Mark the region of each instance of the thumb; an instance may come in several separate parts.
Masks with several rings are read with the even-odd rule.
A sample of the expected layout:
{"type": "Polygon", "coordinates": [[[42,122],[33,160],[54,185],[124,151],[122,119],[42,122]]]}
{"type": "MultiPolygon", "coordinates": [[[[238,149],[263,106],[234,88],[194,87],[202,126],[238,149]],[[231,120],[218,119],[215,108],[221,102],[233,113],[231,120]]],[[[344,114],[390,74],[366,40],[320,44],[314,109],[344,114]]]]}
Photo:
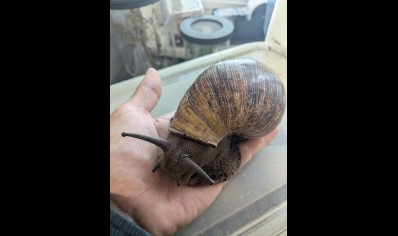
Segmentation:
{"type": "Polygon", "coordinates": [[[141,82],[132,96],[130,100],[135,106],[143,108],[149,112],[155,107],[159,99],[160,99],[162,87],[161,86],[161,80],[157,70],[153,68],[149,68],[146,72],[144,79],[141,82]]]}

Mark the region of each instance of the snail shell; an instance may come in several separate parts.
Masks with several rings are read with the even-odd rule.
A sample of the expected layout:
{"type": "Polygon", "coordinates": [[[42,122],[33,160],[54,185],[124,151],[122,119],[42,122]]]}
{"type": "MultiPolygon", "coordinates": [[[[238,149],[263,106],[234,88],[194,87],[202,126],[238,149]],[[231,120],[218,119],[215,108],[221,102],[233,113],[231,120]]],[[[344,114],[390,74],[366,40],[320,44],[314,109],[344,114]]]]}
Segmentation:
{"type": "Polygon", "coordinates": [[[249,138],[260,137],[272,131],[280,122],[283,116],[285,107],[285,90],[281,81],[276,75],[254,60],[246,59],[236,59],[218,63],[204,71],[191,86],[185,94],[180,103],[171,124],[170,132],[186,136],[197,141],[215,146],[226,136],[234,134],[249,138]]]}

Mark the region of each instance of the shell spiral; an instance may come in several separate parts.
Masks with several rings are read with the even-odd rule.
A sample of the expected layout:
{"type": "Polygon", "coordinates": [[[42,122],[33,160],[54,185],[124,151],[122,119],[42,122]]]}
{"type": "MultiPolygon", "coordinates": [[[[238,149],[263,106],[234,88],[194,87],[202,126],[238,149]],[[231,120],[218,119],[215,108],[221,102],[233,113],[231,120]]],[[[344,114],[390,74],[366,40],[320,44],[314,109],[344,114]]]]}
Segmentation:
{"type": "Polygon", "coordinates": [[[249,59],[236,59],[220,62],[205,70],[196,80],[187,91],[181,100],[169,130],[172,133],[180,134],[205,144],[209,144],[215,146],[226,136],[234,134],[249,138],[260,137],[272,131],[280,122],[284,114],[286,101],[286,92],[283,84],[277,75],[256,61],[249,59]]]}

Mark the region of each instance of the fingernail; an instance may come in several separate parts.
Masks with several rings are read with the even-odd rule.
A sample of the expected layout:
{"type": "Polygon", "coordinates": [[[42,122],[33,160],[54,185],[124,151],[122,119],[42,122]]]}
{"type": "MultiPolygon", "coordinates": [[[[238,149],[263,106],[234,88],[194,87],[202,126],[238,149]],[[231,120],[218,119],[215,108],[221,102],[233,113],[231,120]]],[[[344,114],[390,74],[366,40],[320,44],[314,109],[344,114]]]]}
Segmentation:
{"type": "Polygon", "coordinates": [[[154,75],[156,70],[152,67],[149,67],[146,72],[146,74],[150,75],[154,75]]]}

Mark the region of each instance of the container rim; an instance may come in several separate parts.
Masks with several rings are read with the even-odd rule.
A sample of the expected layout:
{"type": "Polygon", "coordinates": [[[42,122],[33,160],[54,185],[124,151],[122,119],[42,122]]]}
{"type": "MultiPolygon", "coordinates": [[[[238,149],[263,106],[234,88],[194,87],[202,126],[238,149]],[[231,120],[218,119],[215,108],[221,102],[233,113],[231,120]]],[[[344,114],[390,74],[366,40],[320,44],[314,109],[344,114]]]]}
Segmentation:
{"type": "Polygon", "coordinates": [[[197,16],[188,18],[182,21],[179,28],[182,36],[185,40],[194,43],[208,45],[221,43],[227,41],[231,37],[234,30],[234,24],[229,20],[225,18],[209,15],[205,15],[201,16],[197,16]],[[200,21],[215,22],[221,25],[221,29],[217,31],[208,33],[208,32],[205,33],[197,31],[193,29],[192,25],[200,21]]]}

